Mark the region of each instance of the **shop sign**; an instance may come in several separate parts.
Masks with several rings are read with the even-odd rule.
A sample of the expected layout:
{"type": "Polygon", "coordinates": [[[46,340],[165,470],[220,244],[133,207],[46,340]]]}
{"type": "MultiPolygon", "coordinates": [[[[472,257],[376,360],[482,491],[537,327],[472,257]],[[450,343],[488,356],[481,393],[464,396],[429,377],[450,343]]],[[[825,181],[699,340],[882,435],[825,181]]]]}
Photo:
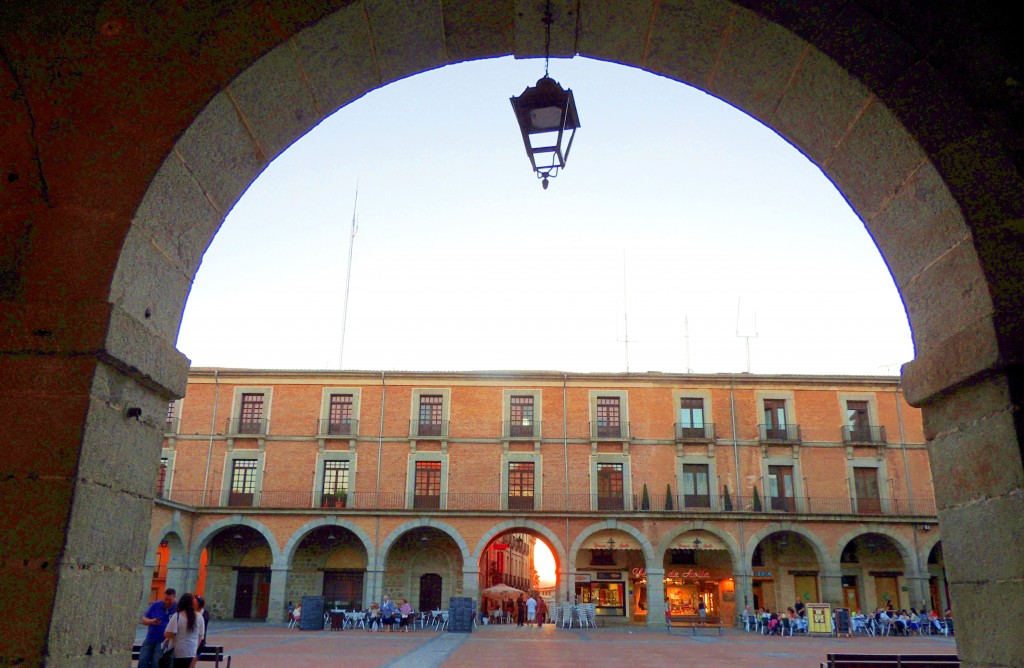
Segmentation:
{"type": "Polygon", "coordinates": [[[753,570],[753,577],[758,578],[772,578],[773,576],[771,570],[753,570]]]}
{"type": "Polygon", "coordinates": [[[589,542],[586,547],[592,550],[639,550],[640,548],[629,535],[619,531],[609,530],[599,532],[590,537],[589,542]]]}
{"type": "MultiPolygon", "coordinates": [[[[690,569],[686,571],[666,571],[665,577],[671,579],[710,579],[711,575],[708,570],[690,569]]],[[[646,578],[646,570],[643,568],[633,568],[631,572],[634,579],[641,579],[646,578]]]]}
{"type": "Polygon", "coordinates": [[[720,539],[712,534],[704,531],[690,531],[675,539],[670,546],[670,549],[699,550],[726,550],[720,539]]]}
{"type": "Polygon", "coordinates": [[[597,580],[612,580],[619,581],[623,580],[623,574],[620,572],[599,572],[595,574],[597,580]]]}
{"type": "Polygon", "coordinates": [[[575,576],[575,582],[580,583],[587,583],[591,582],[591,574],[583,574],[577,573],[575,576]]]}

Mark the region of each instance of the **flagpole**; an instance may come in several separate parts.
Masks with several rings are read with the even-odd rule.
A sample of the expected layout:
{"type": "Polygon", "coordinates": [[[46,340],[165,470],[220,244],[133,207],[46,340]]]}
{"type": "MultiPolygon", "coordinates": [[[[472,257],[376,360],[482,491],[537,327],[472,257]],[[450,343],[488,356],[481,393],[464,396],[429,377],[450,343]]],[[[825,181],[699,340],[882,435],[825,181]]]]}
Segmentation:
{"type": "Polygon", "coordinates": [[[357,219],[356,215],[358,200],[358,180],[357,183],[351,224],[351,229],[348,252],[348,259],[343,306],[343,315],[342,319],[338,369],[343,369],[343,361],[346,330],[348,303],[354,245],[354,241],[357,231],[357,219]]]}

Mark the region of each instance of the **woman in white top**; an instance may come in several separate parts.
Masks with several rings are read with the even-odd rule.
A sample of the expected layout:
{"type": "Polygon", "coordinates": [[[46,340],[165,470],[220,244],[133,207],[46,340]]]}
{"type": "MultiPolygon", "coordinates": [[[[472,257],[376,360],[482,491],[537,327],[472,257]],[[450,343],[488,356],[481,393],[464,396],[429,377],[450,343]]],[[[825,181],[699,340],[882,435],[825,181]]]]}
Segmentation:
{"type": "Polygon", "coordinates": [[[174,668],[190,668],[193,664],[198,652],[198,646],[205,632],[205,626],[203,617],[195,611],[194,596],[190,593],[185,593],[180,597],[177,607],[177,613],[170,618],[165,631],[165,643],[173,643],[174,668]]]}

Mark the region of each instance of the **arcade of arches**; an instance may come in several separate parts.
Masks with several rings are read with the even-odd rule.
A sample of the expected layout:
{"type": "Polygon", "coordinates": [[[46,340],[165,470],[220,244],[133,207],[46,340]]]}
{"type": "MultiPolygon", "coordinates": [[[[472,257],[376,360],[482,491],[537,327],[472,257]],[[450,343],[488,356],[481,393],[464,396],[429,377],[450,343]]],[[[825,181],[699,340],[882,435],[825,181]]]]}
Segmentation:
{"type": "MultiPolygon", "coordinates": [[[[542,56],[542,0],[438,2],[316,0],[152,5],[104,1],[44,0],[7,3],[0,12],[0,131],[5,149],[0,182],[0,347],[2,468],[0,588],[25,603],[0,640],[0,656],[12,663],[67,665],[89,655],[92,665],[124,665],[131,644],[166,402],[184,392],[188,361],[173,348],[183,306],[203,252],[232,204],[274,156],[332,112],[376,87],[443,64],[502,55],[542,56]],[[79,602],[106,591],[95,615],[80,615],[79,602]]],[[[1024,387],[1024,216],[1021,43],[999,3],[853,1],[807,4],[772,0],[553,1],[552,55],[593,57],[630,65],[701,88],[750,113],[788,139],[827,174],[868,227],[900,290],[914,334],[915,360],[902,369],[906,394],[924,409],[951,595],[961,612],[956,643],[966,666],[1021,665],[1024,649],[1024,544],[1018,539],[1024,516],[1021,398],[1024,387]]],[[[271,543],[271,590],[280,554],[271,543]]]]}
{"type": "MultiPolygon", "coordinates": [[[[548,547],[556,554],[557,580],[551,599],[594,603],[607,623],[646,623],[650,596],[663,598],[671,615],[697,615],[701,601],[710,616],[736,621],[744,606],[784,610],[797,602],[839,601],[856,611],[879,607],[947,609],[950,603],[941,543],[917,524],[873,529],[870,524],[831,523],[817,528],[765,522],[716,523],[714,528],[689,528],[687,523],[661,522],[656,534],[644,523],[595,521],[580,518],[569,523],[575,551],[570,570],[563,570],[565,551],[560,541],[548,547]],[[739,552],[742,532],[750,536],[745,559],[739,552]]],[[[397,526],[382,546],[364,543],[376,520],[356,518],[341,524],[328,521],[296,528],[274,516],[249,515],[245,525],[184,513],[160,504],[155,513],[175,516],[174,528],[153,533],[150,567],[152,593],[168,585],[202,593],[218,618],[284,620],[285,603],[316,595],[342,609],[365,609],[384,595],[408,599],[415,610],[433,610],[444,606],[451,596],[471,596],[488,605],[479,594],[484,588],[502,583],[537,592],[535,583],[484,576],[483,570],[493,552],[504,552],[520,541],[530,548],[545,535],[530,527],[481,529],[481,523],[453,518],[442,527],[423,524],[397,526]],[[481,537],[488,539],[484,551],[465,560],[463,548],[481,537]],[[187,547],[178,536],[192,532],[206,537],[187,547]]],[[[565,530],[560,519],[551,521],[550,532],[565,530]]]]}

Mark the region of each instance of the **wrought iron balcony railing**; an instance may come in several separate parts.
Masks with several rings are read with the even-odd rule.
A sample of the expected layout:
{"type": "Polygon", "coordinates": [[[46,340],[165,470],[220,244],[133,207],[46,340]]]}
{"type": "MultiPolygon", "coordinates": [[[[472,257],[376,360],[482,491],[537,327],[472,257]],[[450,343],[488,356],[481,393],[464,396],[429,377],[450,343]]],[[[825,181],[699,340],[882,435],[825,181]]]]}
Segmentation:
{"type": "Polygon", "coordinates": [[[769,424],[759,424],[759,438],[761,442],[768,443],[797,443],[801,442],[801,437],[800,426],[797,424],[777,425],[769,424]]]}
{"type": "Polygon", "coordinates": [[[449,434],[449,421],[445,420],[421,420],[415,419],[410,421],[410,429],[409,434],[411,438],[420,438],[447,439],[449,434]]]}
{"type": "Polygon", "coordinates": [[[590,438],[593,440],[626,440],[630,438],[630,423],[626,422],[619,422],[612,424],[600,421],[592,421],[590,424],[590,438]]]}
{"type": "Polygon", "coordinates": [[[336,436],[341,437],[353,437],[358,435],[358,420],[350,419],[320,419],[318,422],[318,435],[328,437],[336,436]]]}
{"type": "Polygon", "coordinates": [[[174,490],[165,496],[168,500],[197,507],[224,508],[322,509],[349,512],[384,511],[511,512],[581,513],[599,511],[688,515],[695,513],[786,513],[823,515],[936,516],[935,499],[861,499],[846,497],[765,497],[651,493],[645,501],[643,495],[546,494],[534,497],[503,495],[497,492],[450,492],[438,495],[407,496],[405,492],[355,492],[324,494],[308,490],[298,491],[267,490],[257,493],[222,492],[222,490],[174,490]]]}
{"type": "Polygon", "coordinates": [[[522,439],[541,439],[542,429],[541,421],[504,421],[502,432],[503,438],[511,440],[522,439]]]}
{"type": "Polygon", "coordinates": [[[841,428],[842,434],[842,439],[844,444],[860,444],[883,445],[887,443],[885,427],[874,425],[845,425],[841,428]]]}
{"type": "Polygon", "coordinates": [[[712,441],[716,439],[715,423],[705,423],[702,425],[698,425],[675,423],[675,440],[684,442],[689,441],[703,442],[712,441]]]}
{"type": "Polygon", "coordinates": [[[269,420],[264,418],[253,420],[238,418],[228,418],[226,428],[226,434],[236,436],[256,436],[267,435],[269,428],[269,420]]]}

